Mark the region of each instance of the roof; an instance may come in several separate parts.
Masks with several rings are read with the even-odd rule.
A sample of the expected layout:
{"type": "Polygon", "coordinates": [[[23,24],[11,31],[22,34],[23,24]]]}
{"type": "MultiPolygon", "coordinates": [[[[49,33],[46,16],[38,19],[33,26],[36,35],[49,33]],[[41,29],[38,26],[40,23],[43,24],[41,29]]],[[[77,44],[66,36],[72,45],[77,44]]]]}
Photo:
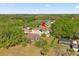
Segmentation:
{"type": "Polygon", "coordinates": [[[28,39],[32,40],[36,40],[40,38],[40,35],[33,33],[28,33],[27,38],[28,39]]]}

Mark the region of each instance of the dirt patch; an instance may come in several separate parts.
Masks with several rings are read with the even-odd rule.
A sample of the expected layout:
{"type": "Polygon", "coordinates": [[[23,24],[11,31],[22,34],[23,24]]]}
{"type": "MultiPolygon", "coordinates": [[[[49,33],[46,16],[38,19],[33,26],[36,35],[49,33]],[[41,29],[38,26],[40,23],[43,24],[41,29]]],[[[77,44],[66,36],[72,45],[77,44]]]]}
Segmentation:
{"type": "Polygon", "coordinates": [[[3,56],[40,56],[40,48],[36,47],[32,45],[29,45],[25,47],[19,46],[11,47],[7,49],[3,48],[0,49],[0,55],[3,56]]]}

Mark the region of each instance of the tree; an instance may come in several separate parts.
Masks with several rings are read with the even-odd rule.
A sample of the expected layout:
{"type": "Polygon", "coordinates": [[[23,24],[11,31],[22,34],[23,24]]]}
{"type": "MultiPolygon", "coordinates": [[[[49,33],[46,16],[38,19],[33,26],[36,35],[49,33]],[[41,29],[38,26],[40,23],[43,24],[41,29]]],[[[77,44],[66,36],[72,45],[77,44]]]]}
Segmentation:
{"type": "Polygon", "coordinates": [[[41,39],[35,42],[35,46],[42,48],[47,45],[48,45],[47,41],[42,39],[41,37],[41,39]]]}
{"type": "Polygon", "coordinates": [[[48,51],[49,51],[48,47],[45,47],[41,49],[40,52],[41,55],[47,55],[48,51]]]}
{"type": "Polygon", "coordinates": [[[61,20],[56,20],[56,22],[55,23],[51,25],[51,29],[52,33],[51,34],[56,36],[59,37],[63,37],[70,38],[70,37],[74,38],[74,36],[77,36],[78,37],[79,32],[79,28],[78,24],[79,26],[79,21],[75,20],[71,20],[70,18],[70,20],[64,19],[59,19],[61,20]]]}

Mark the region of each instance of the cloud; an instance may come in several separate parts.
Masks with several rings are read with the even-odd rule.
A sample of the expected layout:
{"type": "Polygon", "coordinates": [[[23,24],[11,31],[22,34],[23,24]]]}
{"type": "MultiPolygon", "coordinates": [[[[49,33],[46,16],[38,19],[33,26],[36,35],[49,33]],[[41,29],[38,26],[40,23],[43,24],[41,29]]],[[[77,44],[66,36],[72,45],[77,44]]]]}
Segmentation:
{"type": "Polygon", "coordinates": [[[50,5],[49,4],[45,4],[45,7],[50,7],[50,5]]]}
{"type": "Polygon", "coordinates": [[[78,5],[76,6],[75,7],[75,8],[79,8],[79,5],[78,5]]]}

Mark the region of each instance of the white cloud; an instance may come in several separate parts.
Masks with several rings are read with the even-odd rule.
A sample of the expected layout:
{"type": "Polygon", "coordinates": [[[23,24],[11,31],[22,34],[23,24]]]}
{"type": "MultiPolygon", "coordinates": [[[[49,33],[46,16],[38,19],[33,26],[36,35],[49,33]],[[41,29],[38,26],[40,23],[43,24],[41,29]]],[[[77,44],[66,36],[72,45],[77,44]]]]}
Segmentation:
{"type": "Polygon", "coordinates": [[[45,7],[50,7],[50,5],[49,4],[45,4],[45,7]]]}
{"type": "Polygon", "coordinates": [[[79,5],[78,5],[76,6],[75,7],[75,8],[79,8],[79,5]]]}

